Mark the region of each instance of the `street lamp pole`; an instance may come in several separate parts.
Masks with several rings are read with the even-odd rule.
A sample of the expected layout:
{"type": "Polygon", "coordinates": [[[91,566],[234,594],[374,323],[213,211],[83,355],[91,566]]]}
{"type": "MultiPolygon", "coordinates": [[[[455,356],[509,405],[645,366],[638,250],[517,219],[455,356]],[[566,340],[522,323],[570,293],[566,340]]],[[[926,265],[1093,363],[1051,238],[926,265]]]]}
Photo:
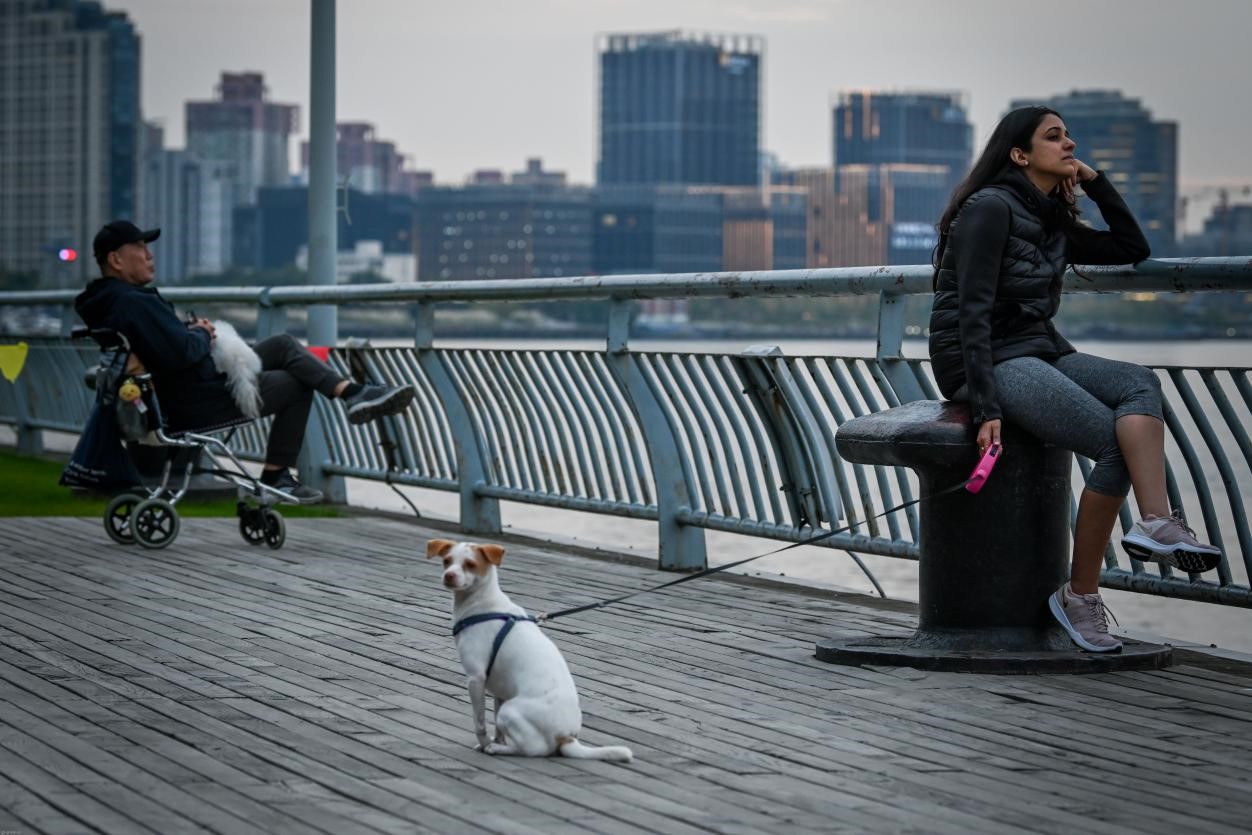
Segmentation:
{"type": "MultiPolygon", "coordinates": [[[[336,279],[337,225],[336,164],[336,0],[311,0],[310,105],[310,154],[308,191],[309,211],[309,285],[335,285],[336,279]]],[[[337,341],[337,306],[330,304],[308,306],[308,341],[310,345],[335,345],[337,341]]]]}

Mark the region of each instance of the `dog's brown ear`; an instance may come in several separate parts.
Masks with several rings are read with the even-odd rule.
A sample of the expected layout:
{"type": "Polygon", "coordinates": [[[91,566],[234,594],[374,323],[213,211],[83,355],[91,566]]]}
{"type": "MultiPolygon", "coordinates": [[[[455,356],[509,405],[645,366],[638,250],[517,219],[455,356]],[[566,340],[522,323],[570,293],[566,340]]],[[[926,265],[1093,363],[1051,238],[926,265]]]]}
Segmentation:
{"type": "Polygon", "coordinates": [[[489,562],[493,565],[499,566],[505,553],[505,549],[499,545],[491,544],[485,545],[473,545],[474,550],[485,558],[489,562]]]}
{"type": "Polygon", "coordinates": [[[454,546],[454,542],[442,539],[434,539],[427,542],[426,558],[444,557],[454,546]]]}

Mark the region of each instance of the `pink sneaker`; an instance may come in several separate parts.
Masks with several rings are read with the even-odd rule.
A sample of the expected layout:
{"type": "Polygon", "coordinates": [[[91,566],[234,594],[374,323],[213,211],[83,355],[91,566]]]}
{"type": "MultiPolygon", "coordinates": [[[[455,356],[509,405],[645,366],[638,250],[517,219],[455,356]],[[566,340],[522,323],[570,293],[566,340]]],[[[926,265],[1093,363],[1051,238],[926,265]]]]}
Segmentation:
{"type": "Polygon", "coordinates": [[[1111,614],[1098,594],[1074,594],[1067,582],[1049,598],[1049,607],[1053,615],[1079,647],[1090,652],[1115,652],[1122,650],[1122,642],[1109,634],[1107,616],[1111,614]]]}
{"type": "Polygon", "coordinates": [[[1191,572],[1206,572],[1216,568],[1222,558],[1222,552],[1219,548],[1198,541],[1192,529],[1186,525],[1180,510],[1175,510],[1171,516],[1144,518],[1135,523],[1122,540],[1122,544],[1127,553],[1136,558],[1156,561],[1191,572]]]}

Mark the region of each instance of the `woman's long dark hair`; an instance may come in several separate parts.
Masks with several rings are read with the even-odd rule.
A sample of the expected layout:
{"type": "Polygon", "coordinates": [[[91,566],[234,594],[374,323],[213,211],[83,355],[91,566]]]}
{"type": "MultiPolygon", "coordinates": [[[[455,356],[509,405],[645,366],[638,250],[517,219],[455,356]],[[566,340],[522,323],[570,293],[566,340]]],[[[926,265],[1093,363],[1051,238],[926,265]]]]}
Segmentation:
{"type": "MultiPolygon", "coordinates": [[[[1055,110],[1042,106],[1027,106],[1011,111],[1003,117],[994,130],[973,168],[955,189],[937,227],[939,235],[932,262],[937,274],[947,243],[950,226],[967,199],[980,189],[1007,178],[1017,167],[1010,159],[1010,151],[1016,147],[1030,152],[1035,129],[1046,116],[1053,115],[1062,118],[1055,110]]],[[[1054,192],[1053,199],[1066,203],[1060,214],[1062,223],[1068,226],[1077,222],[1078,212],[1073,203],[1056,197],[1054,192]]]]}

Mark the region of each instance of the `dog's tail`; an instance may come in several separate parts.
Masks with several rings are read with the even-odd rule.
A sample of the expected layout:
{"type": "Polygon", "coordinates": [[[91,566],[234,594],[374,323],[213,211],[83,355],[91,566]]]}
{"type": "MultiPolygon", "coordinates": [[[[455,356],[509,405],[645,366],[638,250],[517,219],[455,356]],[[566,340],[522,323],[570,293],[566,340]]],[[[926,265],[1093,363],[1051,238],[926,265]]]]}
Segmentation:
{"type": "Polygon", "coordinates": [[[212,343],[211,354],[213,362],[218,371],[226,374],[228,387],[233,400],[244,415],[252,420],[260,417],[263,405],[259,390],[258,377],[262,367],[262,362],[252,349],[239,335],[229,322],[220,319],[214,323],[216,335],[212,343]]]}
{"type": "Polygon", "coordinates": [[[585,745],[575,738],[571,738],[561,744],[558,749],[561,755],[569,758],[602,760],[622,762],[631,762],[633,755],[631,750],[624,746],[606,746],[598,747],[585,745]]]}

